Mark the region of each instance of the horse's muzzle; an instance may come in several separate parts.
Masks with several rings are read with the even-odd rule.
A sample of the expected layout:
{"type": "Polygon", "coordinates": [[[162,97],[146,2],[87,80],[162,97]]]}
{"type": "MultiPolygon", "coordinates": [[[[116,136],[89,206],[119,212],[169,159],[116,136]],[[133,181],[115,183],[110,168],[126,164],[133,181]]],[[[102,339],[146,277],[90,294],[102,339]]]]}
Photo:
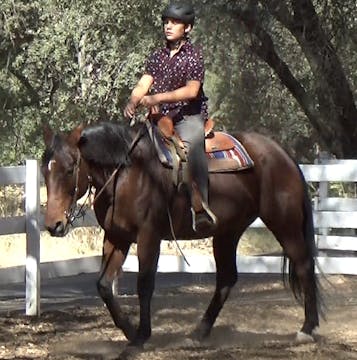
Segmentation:
{"type": "Polygon", "coordinates": [[[51,236],[56,237],[62,237],[66,235],[68,231],[68,227],[62,222],[64,221],[59,221],[53,226],[46,226],[47,231],[49,232],[51,236]]]}

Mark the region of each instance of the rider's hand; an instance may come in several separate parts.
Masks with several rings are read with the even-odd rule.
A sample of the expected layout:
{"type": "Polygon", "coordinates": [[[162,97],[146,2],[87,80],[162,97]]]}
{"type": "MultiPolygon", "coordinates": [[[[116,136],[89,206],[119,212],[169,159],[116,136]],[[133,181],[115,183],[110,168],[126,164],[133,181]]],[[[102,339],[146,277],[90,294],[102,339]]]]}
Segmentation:
{"type": "Polygon", "coordinates": [[[139,104],[149,108],[153,107],[161,103],[157,94],[155,95],[147,95],[142,98],[139,104]]]}
{"type": "Polygon", "coordinates": [[[129,118],[130,119],[134,116],[136,109],[136,105],[131,101],[129,101],[124,110],[124,114],[125,118],[129,118]]]}

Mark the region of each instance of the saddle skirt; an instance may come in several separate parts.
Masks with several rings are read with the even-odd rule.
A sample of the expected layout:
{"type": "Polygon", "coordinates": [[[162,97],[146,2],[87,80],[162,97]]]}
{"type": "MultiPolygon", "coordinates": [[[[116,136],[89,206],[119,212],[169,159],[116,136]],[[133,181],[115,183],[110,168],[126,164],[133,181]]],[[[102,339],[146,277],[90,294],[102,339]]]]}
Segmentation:
{"type": "MultiPolygon", "coordinates": [[[[208,169],[210,173],[219,172],[234,172],[250,168],[254,166],[254,163],[247,151],[237,139],[230,135],[223,132],[210,130],[205,139],[205,145],[208,162],[208,169]]],[[[166,167],[173,168],[175,169],[181,161],[185,161],[185,154],[179,139],[172,139],[176,142],[175,147],[171,141],[164,137],[156,125],[150,123],[148,126],[149,133],[154,144],[161,163],[166,167]]]]}

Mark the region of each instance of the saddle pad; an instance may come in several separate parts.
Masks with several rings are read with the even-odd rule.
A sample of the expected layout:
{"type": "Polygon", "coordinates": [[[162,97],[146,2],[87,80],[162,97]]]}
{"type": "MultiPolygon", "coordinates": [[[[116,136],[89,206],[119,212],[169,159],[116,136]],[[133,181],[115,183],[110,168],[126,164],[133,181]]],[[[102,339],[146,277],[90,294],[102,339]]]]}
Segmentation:
{"type": "Polygon", "coordinates": [[[207,152],[209,172],[216,172],[237,171],[249,168],[254,166],[254,163],[247,151],[244,147],[237,139],[230,135],[226,133],[220,133],[223,135],[231,139],[234,145],[232,149],[217,151],[207,152]]]}
{"type": "MultiPolygon", "coordinates": [[[[254,163],[244,147],[239,141],[229,134],[224,134],[231,139],[234,144],[233,148],[229,150],[208,152],[206,154],[208,158],[208,166],[209,172],[222,172],[237,171],[249,168],[254,166],[254,163]]],[[[153,126],[148,127],[149,132],[158,154],[160,161],[164,166],[172,168],[173,166],[173,160],[172,155],[165,144],[165,140],[161,137],[157,128],[153,126]]]]}

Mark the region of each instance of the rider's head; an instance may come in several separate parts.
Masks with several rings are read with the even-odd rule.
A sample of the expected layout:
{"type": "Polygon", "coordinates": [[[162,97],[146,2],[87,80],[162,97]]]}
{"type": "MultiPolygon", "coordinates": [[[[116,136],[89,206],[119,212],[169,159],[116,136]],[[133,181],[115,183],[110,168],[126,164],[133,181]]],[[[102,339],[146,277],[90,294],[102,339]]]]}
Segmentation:
{"type": "Polygon", "coordinates": [[[191,25],[191,27],[193,27],[195,19],[195,15],[193,7],[190,3],[187,3],[178,1],[174,1],[170,3],[169,3],[162,13],[162,19],[165,23],[165,20],[169,18],[181,21],[185,24],[187,25],[191,25]]]}
{"type": "Polygon", "coordinates": [[[173,1],[167,5],[162,14],[162,19],[164,26],[165,35],[167,40],[172,43],[175,43],[186,37],[191,30],[194,24],[195,17],[194,10],[191,4],[177,1],[173,1]]]}

